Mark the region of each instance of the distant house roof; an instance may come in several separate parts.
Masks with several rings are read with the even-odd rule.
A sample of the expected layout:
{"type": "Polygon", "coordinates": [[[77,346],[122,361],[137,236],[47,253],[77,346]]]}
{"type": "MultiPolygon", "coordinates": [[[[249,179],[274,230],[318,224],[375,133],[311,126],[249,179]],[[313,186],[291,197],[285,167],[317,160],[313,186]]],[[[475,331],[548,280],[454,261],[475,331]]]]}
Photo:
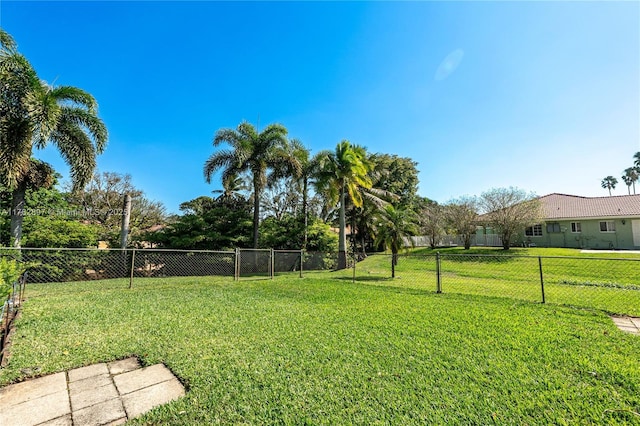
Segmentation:
{"type": "Polygon", "coordinates": [[[603,197],[586,197],[562,194],[556,193],[552,193],[538,198],[542,204],[543,213],[545,220],[557,220],[562,219],[585,218],[628,217],[636,216],[640,217],[640,195],[611,196],[603,197]]]}

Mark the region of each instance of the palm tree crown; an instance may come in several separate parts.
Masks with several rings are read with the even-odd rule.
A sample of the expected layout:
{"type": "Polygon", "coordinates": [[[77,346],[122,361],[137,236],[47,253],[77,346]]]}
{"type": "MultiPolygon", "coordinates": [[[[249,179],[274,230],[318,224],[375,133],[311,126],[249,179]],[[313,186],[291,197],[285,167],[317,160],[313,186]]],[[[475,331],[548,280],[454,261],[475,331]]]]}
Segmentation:
{"type": "MultiPolygon", "coordinates": [[[[54,144],[70,168],[72,181],[74,190],[81,188],[91,179],[96,163],[96,156],[104,151],[107,140],[107,128],[97,114],[97,103],[90,94],[78,88],[67,86],[53,87],[38,79],[36,72],[28,61],[16,51],[13,39],[5,32],[0,30],[0,107],[0,133],[3,139],[0,145],[0,177],[6,185],[13,190],[12,214],[24,207],[24,198],[31,162],[33,148],[42,149],[49,143],[54,144]]],[[[11,233],[14,246],[20,246],[22,215],[12,215],[11,233]]]]}
{"type": "Polygon", "coordinates": [[[410,210],[399,207],[395,209],[393,205],[388,205],[381,210],[378,216],[378,222],[374,229],[376,244],[381,244],[392,252],[392,277],[395,277],[395,268],[399,251],[408,244],[410,245],[414,242],[410,237],[417,234],[417,227],[415,223],[415,214],[410,210]]]}
{"type": "Polygon", "coordinates": [[[371,188],[372,182],[369,174],[373,165],[367,160],[366,149],[357,145],[352,145],[348,140],[343,140],[336,147],[335,152],[325,151],[318,154],[319,168],[317,185],[321,192],[326,195],[334,205],[337,201],[340,207],[339,216],[339,247],[338,268],[343,270],[346,266],[346,237],[345,210],[346,196],[348,195],[355,206],[360,207],[363,203],[363,197],[360,188],[371,188]]]}
{"type": "Polygon", "coordinates": [[[631,194],[630,189],[633,185],[633,193],[636,193],[635,187],[635,183],[640,176],[638,168],[634,167],[630,167],[625,169],[623,173],[622,179],[628,187],[629,195],[631,194]]]}
{"type": "Polygon", "coordinates": [[[254,195],[254,207],[253,230],[254,248],[258,248],[258,240],[260,196],[267,184],[269,170],[273,178],[290,173],[299,173],[300,166],[298,161],[288,153],[287,129],[279,124],[272,124],[266,127],[262,132],[258,132],[251,123],[243,122],[235,129],[221,129],[217,131],[213,141],[215,147],[225,143],[229,145],[230,149],[222,149],[211,155],[204,164],[204,174],[206,181],[210,184],[212,175],[218,170],[222,170],[222,177],[223,183],[244,172],[249,172],[251,177],[254,195]]]}
{"type": "Polygon", "coordinates": [[[618,182],[616,178],[612,176],[607,176],[602,180],[601,184],[602,188],[607,189],[608,189],[609,193],[610,196],[611,194],[611,189],[615,189],[616,186],[618,182]]]}

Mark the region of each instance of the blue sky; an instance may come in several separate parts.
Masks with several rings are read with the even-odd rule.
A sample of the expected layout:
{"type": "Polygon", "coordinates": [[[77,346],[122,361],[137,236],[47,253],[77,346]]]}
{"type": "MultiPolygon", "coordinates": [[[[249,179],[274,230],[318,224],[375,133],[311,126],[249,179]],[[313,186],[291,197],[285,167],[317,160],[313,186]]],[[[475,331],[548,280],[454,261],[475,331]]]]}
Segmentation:
{"type": "MultiPolygon", "coordinates": [[[[333,148],[343,138],[367,147],[371,151],[410,157],[419,163],[420,195],[442,202],[467,194],[475,195],[494,187],[516,186],[540,195],[555,192],[589,196],[608,195],[599,183],[606,175],[620,176],[640,147],[640,2],[348,2],[313,3],[307,2],[42,2],[0,1],[0,25],[16,38],[19,49],[48,83],[81,87],[95,96],[110,133],[108,148],[98,159],[99,170],[131,174],[135,185],[176,213],[180,203],[220,188],[220,180],[205,184],[202,171],[203,163],[214,150],[211,141],[216,129],[237,126],[243,119],[258,125],[280,122],[313,151],[333,148]]],[[[35,153],[67,176],[68,170],[53,148],[35,153]]],[[[628,193],[621,181],[614,194],[628,193]]]]}

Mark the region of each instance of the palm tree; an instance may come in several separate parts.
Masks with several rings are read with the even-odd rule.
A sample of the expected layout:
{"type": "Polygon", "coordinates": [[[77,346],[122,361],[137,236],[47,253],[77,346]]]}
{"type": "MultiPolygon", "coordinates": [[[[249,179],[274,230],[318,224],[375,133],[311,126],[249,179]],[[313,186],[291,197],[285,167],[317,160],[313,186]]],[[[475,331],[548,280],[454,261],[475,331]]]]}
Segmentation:
{"type": "Polygon", "coordinates": [[[292,156],[288,154],[287,129],[279,124],[272,124],[266,127],[262,132],[258,132],[251,123],[243,122],[235,129],[221,129],[217,131],[213,141],[214,148],[224,143],[230,145],[231,149],[222,149],[211,155],[204,164],[204,173],[206,181],[210,184],[213,173],[221,169],[223,182],[233,176],[245,172],[249,173],[252,181],[254,206],[253,217],[253,242],[254,248],[258,248],[260,197],[267,184],[268,174],[270,169],[274,178],[292,170],[297,172],[300,168],[299,162],[292,156]]]}
{"type": "Polygon", "coordinates": [[[635,153],[633,157],[634,159],[634,166],[639,169],[640,169],[640,151],[639,151],[635,153]]]}
{"type": "Polygon", "coordinates": [[[334,204],[339,203],[339,228],[338,269],[346,269],[346,225],[345,221],[346,197],[349,196],[353,204],[357,207],[363,206],[363,198],[359,188],[370,188],[372,184],[369,174],[372,165],[366,160],[366,152],[364,148],[356,145],[352,145],[348,140],[342,140],[336,147],[335,152],[325,151],[319,153],[319,168],[317,185],[323,193],[329,197],[330,202],[334,204]]]}
{"type": "Polygon", "coordinates": [[[107,138],[107,130],[101,119],[97,117],[97,103],[90,94],[78,88],[67,86],[53,87],[39,80],[34,69],[24,57],[15,51],[15,44],[7,33],[0,30],[0,79],[2,83],[0,97],[0,129],[3,139],[0,145],[0,175],[7,186],[12,189],[12,200],[11,235],[13,245],[19,248],[22,229],[22,215],[18,214],[24,207],[24,197],[29,181],[32,154],[33,148],[41,149],[51,142],[57,147],[66,163],[70,166],[73,190],[81,189],[91,178],[96,164],[96,156],[105,149],[107,138]]]}
{"type": "Polygon", "coordinates": [[[615,189],[616,185],[618,182],[616,178],[612,176],[607,176],[602,180],[601,184],[602,188],[607,189],[608,189],[609,193],[610,197],[611,195],[611,189],[615,189]]]}
{"type": "Polygon", "coordinates": [[[231,206],[246,201],[246,198],[243,193],[249,190],[249,186],[248,186],[244,176],[236,175],[230,175],[223,182],[223,189],[219,190],[213,190],[211,193],[220,194],[215,200],[225,205],[231,206]]]}
{"type": "Polygon", "coordinates": [[[397,264],[399,251],[406,246],[406,242],[412,245],[413,241],[410,237],[417,234],[417,227],[415,223],[415,214],[410,210],[399,207],[395,208],[391,205],[387,205],[379,214],[379,220],[374,229],[376,243],[384,245],[385,249],[391,250],[392,254],[392,278],[395,278],[395,267],[397,264]]]}
{"type": "Polygon", "coordinates": [[[628,187],[629,196],[631,195],[630,188],[633,184],[633,193],[636,194],[635,186],[635,182],[637,181],[640,176],[638,168],[634,167],[630,167],[625,169],[623,174],[622,179],[628,187]]]}
{"type": "Polygon", "coordinates": [[[309,187],[315,184],[315,178],[318,172],[320,163],[320,156],[318,155],[311,157],[309,149],[304,146],[300,140],[293,138],[290,142],[292,155],[297,159],[300,164],[300,175],[295,179],[296,189],[301,193],[302,199],[302,213],[304,224],[303,249],[306,248],[308,240],[309,198],[309,187]]]}

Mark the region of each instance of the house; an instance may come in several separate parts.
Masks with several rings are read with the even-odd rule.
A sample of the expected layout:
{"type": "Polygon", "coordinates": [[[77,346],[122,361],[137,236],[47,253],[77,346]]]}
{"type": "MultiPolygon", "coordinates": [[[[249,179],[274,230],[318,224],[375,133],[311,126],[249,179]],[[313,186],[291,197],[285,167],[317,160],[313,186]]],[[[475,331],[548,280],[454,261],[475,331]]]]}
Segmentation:
{"type": "Polygon", "coordinates": [[[539,224],[526,228],[518,239],[525,244],[543,247],[558,247],[604,249],[640,249],[640,195],[611,196],[603,197],[586,197],[554,193],[538,198],[542,205],[543,219],[539,224]]]}

